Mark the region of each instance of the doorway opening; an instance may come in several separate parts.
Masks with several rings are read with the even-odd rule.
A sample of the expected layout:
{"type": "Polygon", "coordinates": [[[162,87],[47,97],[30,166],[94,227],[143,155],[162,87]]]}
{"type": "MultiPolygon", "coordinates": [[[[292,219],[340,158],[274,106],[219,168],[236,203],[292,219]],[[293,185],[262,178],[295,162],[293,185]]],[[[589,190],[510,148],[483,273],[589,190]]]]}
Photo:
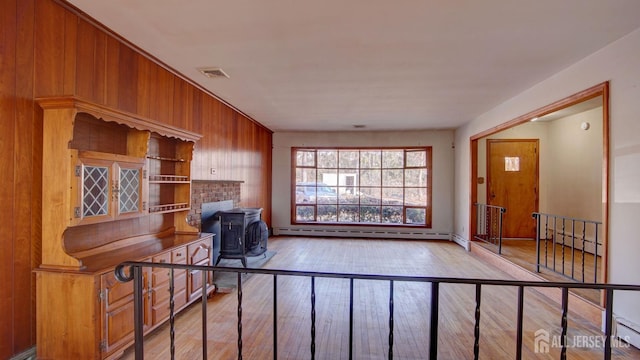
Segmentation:
{"type": "MultiPolygon", "coordinates": [[[[542,270],[536,252],[541,246],[536,241],[536,225],[541,238],[560,238],[560,232],[549,235],[550,224],[539,226],[532,214],[549,214],[569,219],[585,219],[600,223],[596,234],[588,234],[597,238],[593,263],[586,266],[597,276],[588,275],[589,279],[598,278],[597,282],[606,283],[608,218],[608,83],[603,83],[509,121],[501,125],[471,137],[471,193],[470,226],[472,237],[480,231],[478,221],[483,215],[479,210],[483,204],[505,208],[502,223],[504,236],[501,240],[502,256],[527,270],[535,272],[551,281],[565,281],[569,278],[577,278],[544,266],[542,270]],[[523,156],[533,155],[530,160],[524,160],[523,156]],[[523,146],[527,149],[517,149],[523,146]]],[[[595,303],[602,303],[602,297],[598,292],[579,294],[595,303]]],[[[566,259],[575,260],[574,247],[567,251],[566,259]]],[[[559,247],[564,252],[567,248],[566,241],[559,247]]],[[[484,247],[494,246],[478,242],[473,242],[484,247]]],[[[562,236],[570,232],[567,227],[562,236]]],[[[553,248],[557,245],[554,239],[553,248]]]]}

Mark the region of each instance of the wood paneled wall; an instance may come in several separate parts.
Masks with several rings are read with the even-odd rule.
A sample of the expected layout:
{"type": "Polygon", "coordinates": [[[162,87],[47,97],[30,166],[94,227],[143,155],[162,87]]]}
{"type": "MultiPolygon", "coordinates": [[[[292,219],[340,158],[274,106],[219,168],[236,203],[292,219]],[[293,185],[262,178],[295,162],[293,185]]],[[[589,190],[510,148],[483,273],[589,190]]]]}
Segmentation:
{"type": "Polygon", "coordinates": [[[0,168],[3,174],[0,189],[0,202],[3,206],[0,235],[0,313],[0,358],[8,358],[35,345],[35,292],[33,270],[40,262],[42,165],[42,114],[34,101],[35,97],[73,94],[91,101],[138,114],[166,124],[203,134],[202,140],[196,145],[192,174],[194,179],[243,180],[241,206],[264,208],[263,219],[271,224],[271,146],[272,132],[169,70],[124,41],[117,38],[66,4],[55,0],[0,0],[0,168]],[[210,168],[218,169],[215,178],[210,175],[210,168]]]}

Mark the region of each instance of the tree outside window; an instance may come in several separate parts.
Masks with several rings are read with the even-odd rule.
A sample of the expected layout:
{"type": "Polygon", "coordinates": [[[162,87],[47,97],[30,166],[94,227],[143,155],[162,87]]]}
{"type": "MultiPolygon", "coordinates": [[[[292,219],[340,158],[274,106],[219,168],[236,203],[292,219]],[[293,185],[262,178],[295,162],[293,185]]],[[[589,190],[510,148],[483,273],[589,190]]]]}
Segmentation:
{"type": "Polygon", "coordinates": [[[292,153],[294,178],[292,184],[292,224],[354,224],[431,227],[431,147],[414,148],[293,148],[292,153]]]}

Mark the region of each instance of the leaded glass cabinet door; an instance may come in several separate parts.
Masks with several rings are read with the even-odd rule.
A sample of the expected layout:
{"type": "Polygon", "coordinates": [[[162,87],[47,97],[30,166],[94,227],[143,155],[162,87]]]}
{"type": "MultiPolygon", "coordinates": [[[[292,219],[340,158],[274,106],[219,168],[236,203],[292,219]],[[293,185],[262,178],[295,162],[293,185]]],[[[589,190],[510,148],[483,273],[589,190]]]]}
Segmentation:
{"type": "Polygon", "coordinates": [[[72,223],[92,223],[106,221],[113,219],[112,199],[114,194],[113,170],[113,162],[99,159],[79,159],[74,169],[76,180],[77,196],[72,209],[72,223]]]}
{"type": "Polygon", "coordinates": [[[75,167],[75,172],[77,193],[72,212],[72,224],[87,224],[115,220],[121,218],[140,216],[147,213],[146,186],[146,172],[143,158],[137,162],[117,162],[104,159],[80,158],[75,167]]]}
{"type": "Polygon", "coordinates": [[[146,171],[144,167],[144,163],[124,163],[120,162],[115,164],[115,168],[117,172],[116,186],[114,187],[116,190],[116,217],[123,217],[137,216],[147,212],[147,202],[145,194],[145,186],[146,171]]]}
{"type": "Polygon", "coordinates": [[[88,165],[82,167],[83,176],[82,217],[89,217],[109,215],[109,186],[111,175],[111,168],[106,166],[100,166],[88,165]]]}

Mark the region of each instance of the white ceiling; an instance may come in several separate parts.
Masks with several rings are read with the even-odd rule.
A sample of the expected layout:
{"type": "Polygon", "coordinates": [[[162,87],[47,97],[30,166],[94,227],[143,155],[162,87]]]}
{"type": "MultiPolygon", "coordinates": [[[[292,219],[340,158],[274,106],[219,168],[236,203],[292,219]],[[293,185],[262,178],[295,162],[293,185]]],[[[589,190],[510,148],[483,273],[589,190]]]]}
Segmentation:
{"type": "Polygon", "coordinates": [[[455,128],[632,31],[640,27],[640,1],[634,0],[341,0],[306,1],[300,0],[107,0],[68,0],[74,5],[131,42],[274,131],[299,131],[354,130],[353,125],[366,125],[365,130],[390,130],[455,128]],[[204,67],[221,67],[231,78],[207,78],[196,69],[204,67]]]}

